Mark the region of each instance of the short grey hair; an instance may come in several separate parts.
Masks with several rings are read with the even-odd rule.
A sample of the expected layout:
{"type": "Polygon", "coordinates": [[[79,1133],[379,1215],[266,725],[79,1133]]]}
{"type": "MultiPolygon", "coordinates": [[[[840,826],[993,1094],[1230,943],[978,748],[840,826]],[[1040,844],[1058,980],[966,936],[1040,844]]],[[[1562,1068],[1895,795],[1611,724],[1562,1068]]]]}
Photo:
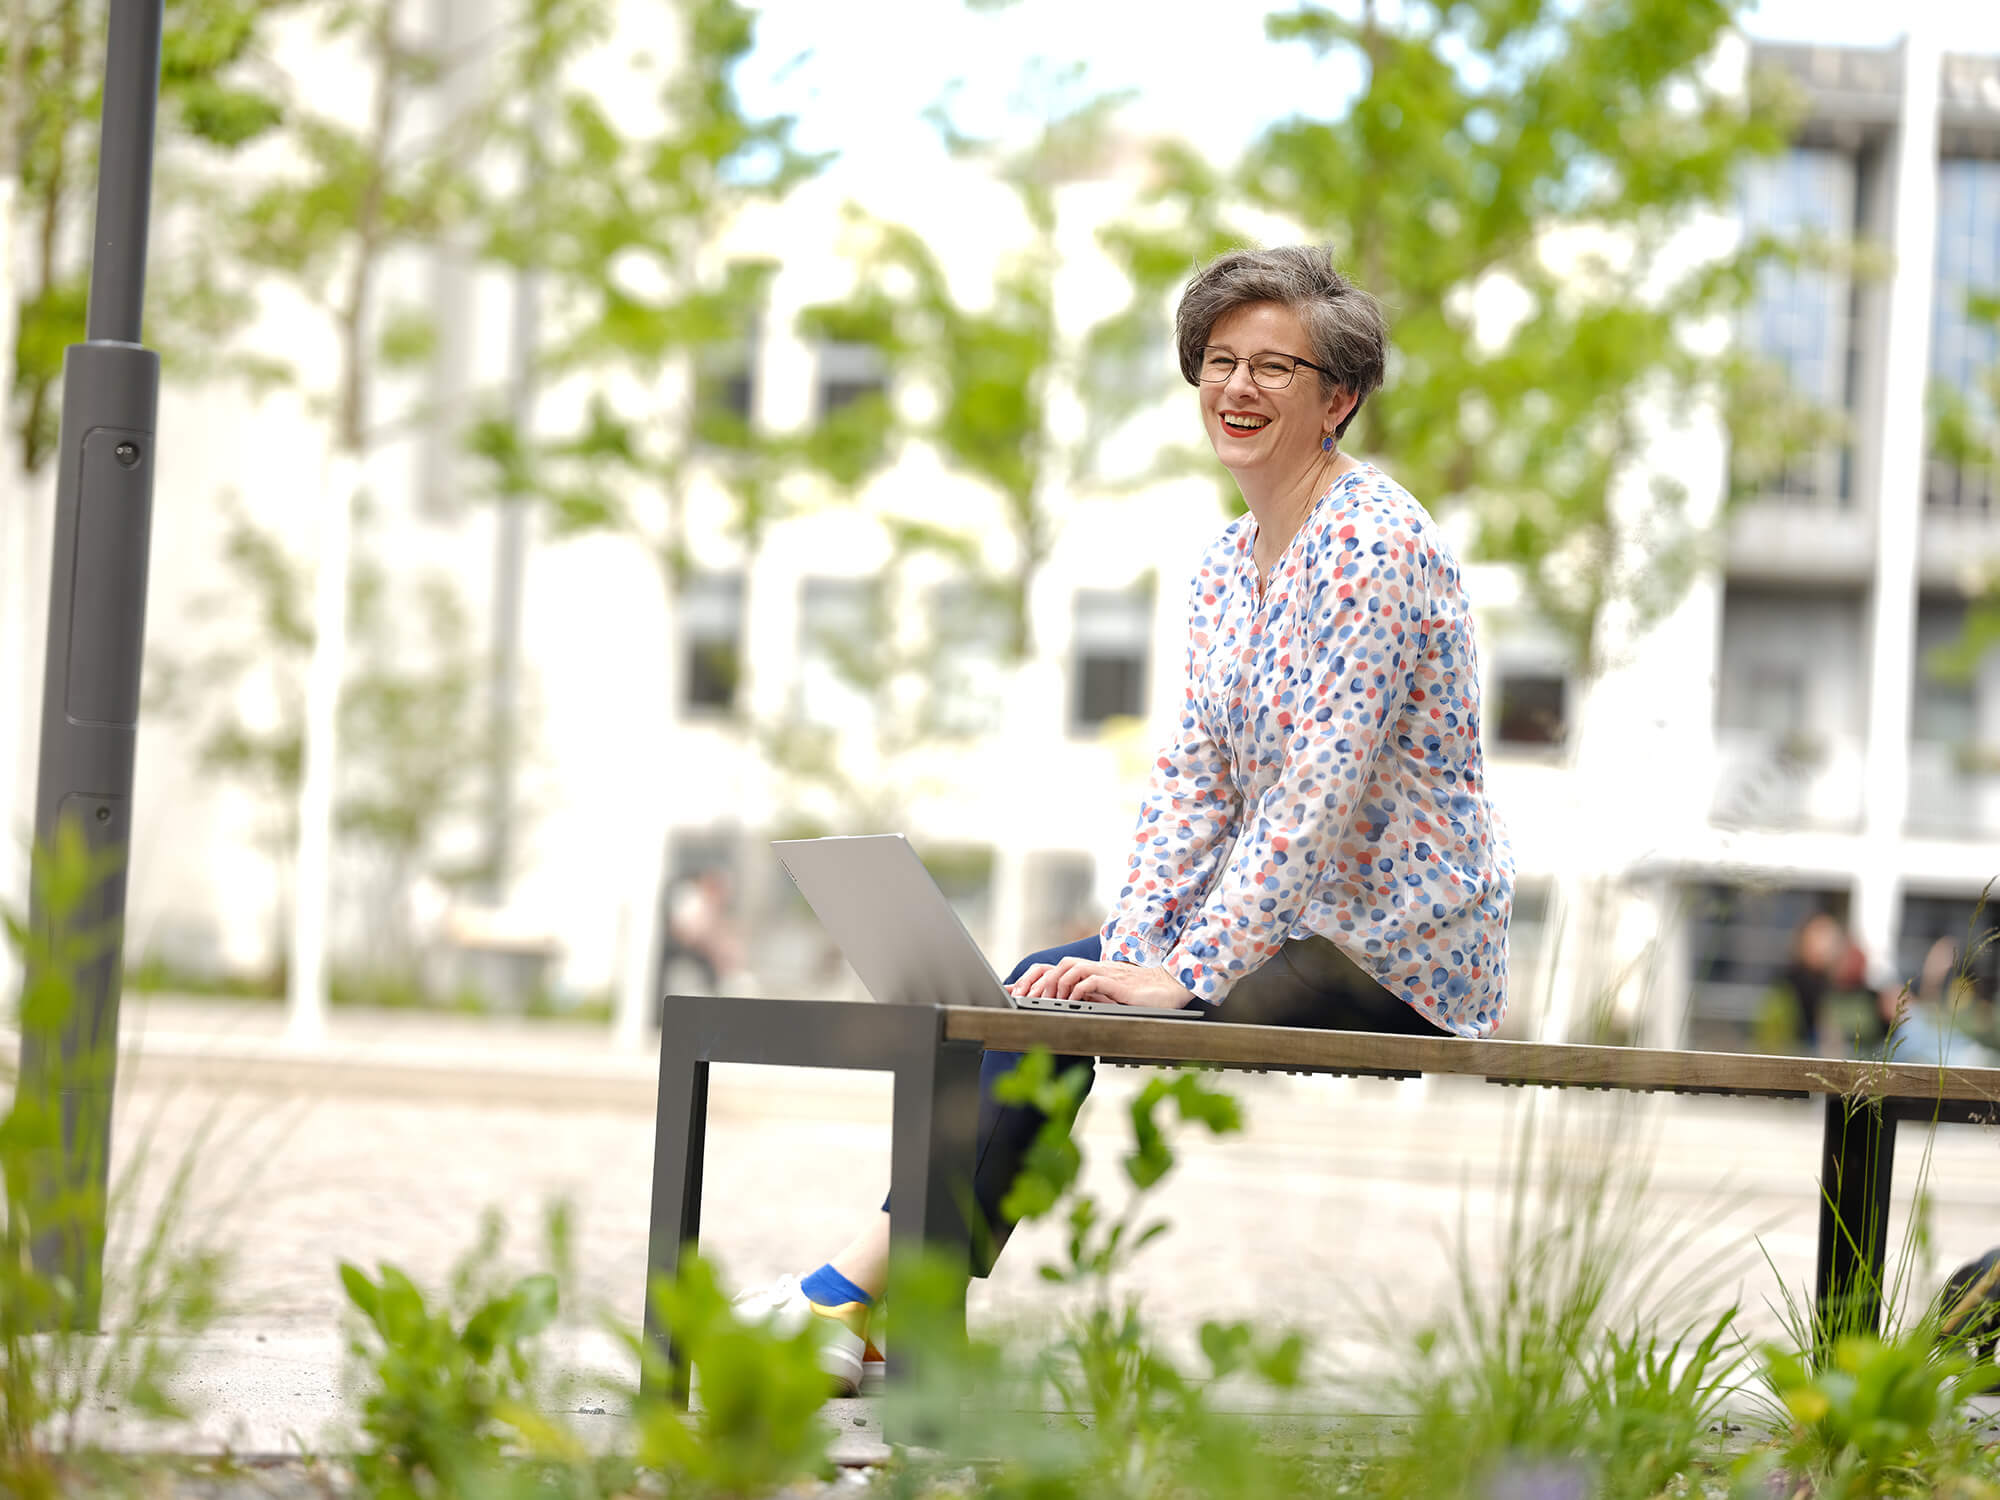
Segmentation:
{"type": "Polygon", "coordinates": [[[1379,389],[1384,379],[1388,342],[1386,319],[1377,300],[1336,269],[1331,252],[1324,246],[1287,246],[1266,250],[1234,250],[1223,253],[1200,269],[1181,297],[1176,314],[1176,340],[1181,372],[1190,384],[1197,384],[1202,351],[1216,322],[1241,307],[1262,303],[1276,303],[1291,309],[1305,326],[1310,344],[1309,359],[1333,374],[1319,374],[1323,396],[1331,397],[1337,388],[1355,395],[1355,404],[1334,432],[1336,439],[1344,435],[1367,396],[1379,389]]]}

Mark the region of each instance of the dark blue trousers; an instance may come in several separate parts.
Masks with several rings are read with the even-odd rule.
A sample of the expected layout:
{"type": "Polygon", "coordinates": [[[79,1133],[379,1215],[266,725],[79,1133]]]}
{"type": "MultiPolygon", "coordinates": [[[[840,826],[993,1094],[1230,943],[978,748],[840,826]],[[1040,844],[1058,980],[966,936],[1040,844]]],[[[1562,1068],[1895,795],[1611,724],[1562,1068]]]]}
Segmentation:
{"type": "MultiPolygon", "coordinates": [[[[1386,991],[1327,939],[1290,940],[1267,963],[1237,983],[1213,1014],[1233,1022],[1400,1034],[1447,1035],[1408,1004],[1386,991]]],[[[997,1257],[1014,1227],[998,1210],[1046,1116],[1031,1107],[997,1102],[993,1092],[995,1082],[1019,1064],[1023,1053],[988,1051],[983,1056],[974,1196],[989,1229],[991,1254],[997,1257]]],[[[1073,956],[1096,961],[1101,956],[1100,937],[1093,935],[1025,957],[1003,980],[1010,986],[1034,965],[1073,956]]],[[[1079,1066],[1085,1071],[1085,1093],[1094,1079],[1095,1057],[1059,1055],[1054,1061],[1057,1074],[1079,1066]]],[[[990,1259],[982,1263],[975,1243],[973,1274],[984,1276],[992,1268],[990,1259]]]]}

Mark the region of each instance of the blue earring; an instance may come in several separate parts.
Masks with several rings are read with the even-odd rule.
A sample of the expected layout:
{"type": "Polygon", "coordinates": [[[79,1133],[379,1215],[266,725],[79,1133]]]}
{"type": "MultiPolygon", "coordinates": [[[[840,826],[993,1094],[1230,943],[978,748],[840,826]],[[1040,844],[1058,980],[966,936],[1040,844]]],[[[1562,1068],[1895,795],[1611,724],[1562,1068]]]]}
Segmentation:
{"type": "Polygon", "coordinates": [[[1322,448],[1323,452],[1332,452],[1334,445],[1334,436],[1330,433],[1323,435],[1322,448]]]}

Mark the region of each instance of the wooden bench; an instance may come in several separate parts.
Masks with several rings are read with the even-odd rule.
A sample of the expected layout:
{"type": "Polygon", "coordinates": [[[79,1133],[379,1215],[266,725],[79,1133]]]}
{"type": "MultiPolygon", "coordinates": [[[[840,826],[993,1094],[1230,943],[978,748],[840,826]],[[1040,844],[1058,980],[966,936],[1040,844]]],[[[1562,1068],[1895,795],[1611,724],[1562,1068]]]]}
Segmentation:
{"type": "MultiPolygon", "coordinates": [[[[663,1007],[648,1275],[673,1274],[683,1253],[698,1244],[709,1065],[732,1062],[887,1071],[892,1074],[891,1239],[899,1250],[925,1245],[964,1258],[969,1244],[956,1190],[970,1177],[978,1115],[980,1059],[984,1050],[1093,1055],[1110,1062],[1403,1078],[1432,1074],[1478,1077],[1497,1084],[1784,1098],[1823,1096],[1825,1113],[1815,1295],[1821,1313],[1844,1308],[1843,1327],[1878,1328],[1896,1126],[1903,1119],[1960,1123],[2000,1123],[2000,1069],[1932,1067],[1824,1059],[1425,1037],[980,1008],[668,996],[663,1007]]],[[[672,1351],[648,1307],[648,1331],[660,1347],[672,1351]]]]}

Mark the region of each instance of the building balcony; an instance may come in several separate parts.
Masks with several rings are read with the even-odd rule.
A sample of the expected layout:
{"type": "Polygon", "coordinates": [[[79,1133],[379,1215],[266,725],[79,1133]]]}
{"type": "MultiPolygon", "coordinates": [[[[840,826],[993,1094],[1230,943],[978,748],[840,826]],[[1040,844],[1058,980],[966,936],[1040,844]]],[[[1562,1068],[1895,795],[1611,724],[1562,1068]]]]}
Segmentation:
{"type": "Polygon", "coordinates": [[[1864,582],[1872,576],[1876,550],[1873,511],[1832,496],[1772,495],[1742,502],[1727,524],[1727,569],[1732,576],[1782,582],[1809,582],[1816,586],[1864,582]]]}
{"type": "Polygon", "coordinates": [[[1717,731],[1709,820],[1718,827],[1845,832],[1859,828],[1863,809],[1864,761],[1862,743],[1858,736],[1795,732],[1789,735],[1729,729],[1717,731]]]}
{"type": "Polygon", "coordinates": [[[2000,747],[1922,742],[1911,745],[1910,788],[1907,828],[1911,836],[1985,841],[2000,838],[2000,747]]]}

